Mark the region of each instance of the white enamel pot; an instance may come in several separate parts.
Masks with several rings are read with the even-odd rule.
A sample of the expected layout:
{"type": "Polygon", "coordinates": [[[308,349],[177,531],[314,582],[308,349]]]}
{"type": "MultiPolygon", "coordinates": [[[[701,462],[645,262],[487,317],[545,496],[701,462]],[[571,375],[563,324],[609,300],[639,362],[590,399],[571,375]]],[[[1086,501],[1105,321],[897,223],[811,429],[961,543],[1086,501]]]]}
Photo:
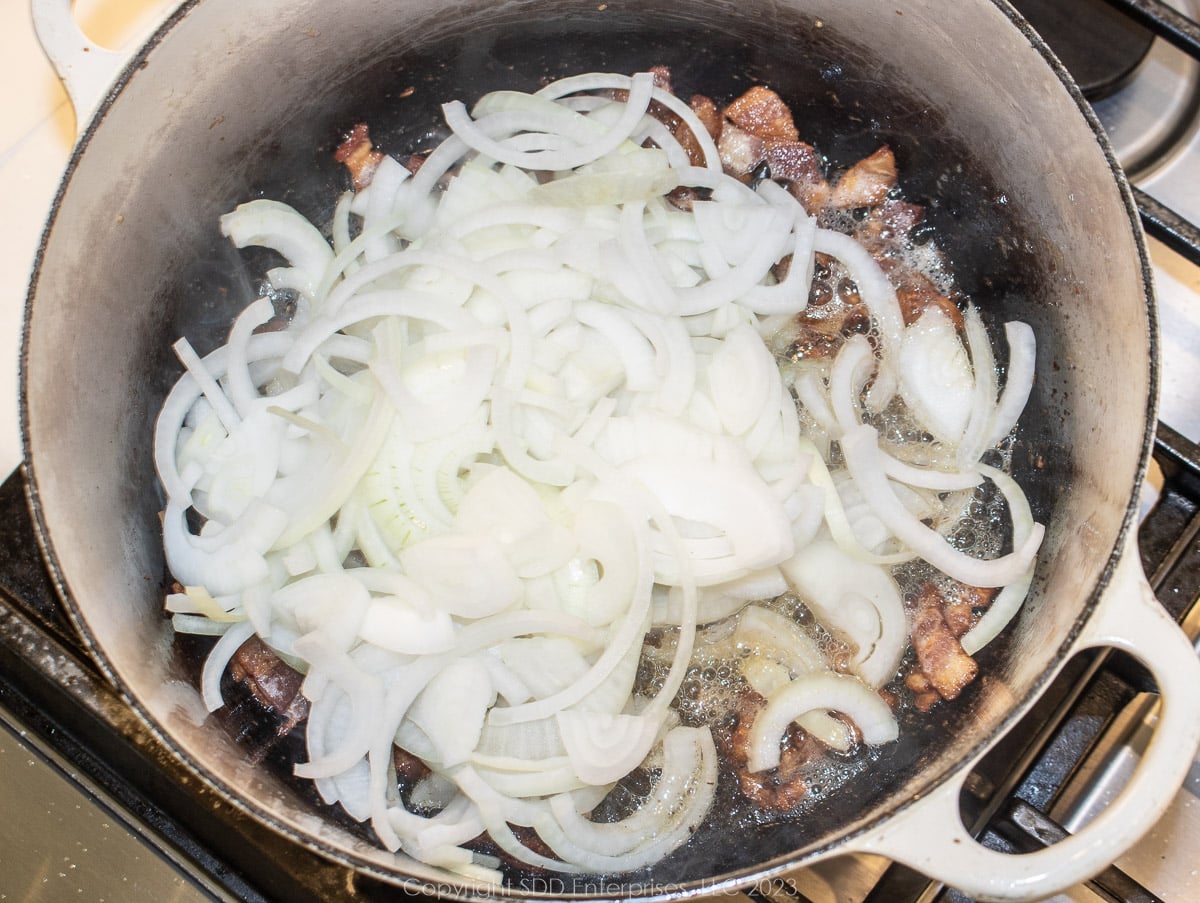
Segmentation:
{"type": "Polygon", "coordinates": [[[1151,828],[1184,778],[1200,741],[1200,664],[1191,645],[1157,605],[1141,571],[1135,541],[1136,502],[1156,423],[1157,339],[1149,264],[1129,190],[1092,115],[1048,50],[1005,4],[988,0],[685,0],[352,1],[200,0],[186,4],[131,58],[108,53],[81,35],[66,0],[34,0],[37,30],[76,104],[82,131],[45,233],[29,294],[22,364],[22,417],[31,502],[50,570],[84,639],[124,699],[188,768],[235,805],[296,842],[381,879],[459,897],[672,898],[741,887],[836,854],[867,851],[905,862],[981,900],[1040,898],[1097,873],[1151,828]],[[886,141],[896,150],[907,195],[925,203],[960,278],[993,324],[1012,318],[1030,322],[1039,337],[1036,387],[1017,438],[1014,466],[1048,531],[1031,599],[1004,638],[980,654],[985,678],[937,717],[912,725],[867,778],[849,784],[802,820],[767,828],[714,823],[653,869],[603,881],[481,887],[375,847],[366,835],[314,807],[293,780],[252,764],[216,717],[200,717],[193,667],[160,614],[163,573],[151,452],[152,419],[175,373],[168,346],[181,333],[202,348],[215,342],[254,290],[215,227],[220,214],[256,193],[288,201],[319,222],[327,218],[342,177],[328,153],[340,130],[365,119],[384,148],[401,154],[427,131],[443,101],[586,69],[634,70],[668,63],[680,88],[729,98],[752,82],[770,83],[791,103],[802,133],[838,162],[849,163],[886,141]],[[979,847],[960,822],[957,802],[972,766],[1027,711],[1068,658],[1092,646],[1123,649],[1150,668],[1163,697],[1156,733],[1129,788],[1080,834],[1032,855],[1007,856],[979,847]]]}

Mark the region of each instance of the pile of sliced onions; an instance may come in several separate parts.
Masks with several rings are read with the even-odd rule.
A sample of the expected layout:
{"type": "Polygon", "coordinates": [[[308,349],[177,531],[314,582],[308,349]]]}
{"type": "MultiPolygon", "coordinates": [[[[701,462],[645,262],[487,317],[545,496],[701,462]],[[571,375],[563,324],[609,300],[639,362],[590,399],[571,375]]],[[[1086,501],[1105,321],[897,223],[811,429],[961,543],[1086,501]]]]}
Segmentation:
{"type": "Polygon", "coordinates": [[[875,690],[894,676],[909,630],[890,564],[920,556],[959,580],[1010,589],[968,640],[977,649],[1001,628],[1026,591],[1041,533],[1014,482],[980,465],[979,456],[1010,431],[1032,383],[1034,343],[1027,327],[1009,323],[1008,379],[1001,394],[977,314],[968,312],[968,344],[933,311],[905,328],[892,287],[870,255],[849,237],[819,228],[791,196],[768,182],[759,192],[723,174],[715,146],[685,104],[654,86],[651,75],[589,74],[559,81],[532,95],[505,91],[444,109],[452,134],[414,174],[385,158],[369,187],[337,204],[331,244],[293,208],[252,200],[221,219],[234,244],[272,247],[289,263],[266,274],[273,289],[296,291],[301,303],[286,331],[255,332],[274,312],[265,298],[245,309],[224,346],[201,360],[184,339],[176,346],[186,371],[166,400],[157,425],[155,460],[168,498],[163,529],[168,565],[185,590],[166,600],[178,630],[221,635],[204,669],[204,701],[220,707],[219,677],[238,646],[253,633],[306,675],[308,760],[295,769],[356,819],[369,820],[383,845],[480,881],[500,880],[495,860],[462,847],[483,830],[520,862],[561,871],[617,872],[649,865],[683,843],[704,819],[714,794],[717,757],[707,728],[681,727],[670,706],[689,663],[695,627],[791,589],[855,652],[843,676],[752,608],[741,628],[760,648],[746,675],[769,699],[755,729],[752,768],[778,762],[780,737],[793,718],[839,749],[852,742],[835,710],[855,722],[867,744],[894,739],[897,723],[875,690]],[[840,259],[870,310],[878,341],[850,340],[826,370],[783,373],[765,341],[786,317],[805,308],[815,250],[840,259]],[[969,557],[926,524],[960,491],[993,478],[1012,510],[1016,551],[992,561],[969,557]],[[655,787],[635,814],[611,825],[587,818],[616,782],[648,760],[658,763],[655,787]],[[643,637],[653,624],[679,628],[673,661],[656,697],[634,693],[643,637]],[[867,416],[887,402],[896,393],[931,438],[918,449],[885,444],[867,416]],[[434,771],[412,794],[430,808],[411,812],[395,794],[394,744],[422,758],[434,771]],[[692,126],[708,166],[693,167],[676,139],[646,110],[655,99],[692,126]],[[706,190],[688,213],[665,198],[679,185],[706,190]],[[532,827],[554,856],[531,850],[511,826],[532,827]],[[770,268],[790,253],[789,279],[776,284],[770,268]],[[840,444],[845,470],[828,468],[833,445],[840,444]],[[188,528],[189,508],[206,520],[198,535],[188,528]]]}

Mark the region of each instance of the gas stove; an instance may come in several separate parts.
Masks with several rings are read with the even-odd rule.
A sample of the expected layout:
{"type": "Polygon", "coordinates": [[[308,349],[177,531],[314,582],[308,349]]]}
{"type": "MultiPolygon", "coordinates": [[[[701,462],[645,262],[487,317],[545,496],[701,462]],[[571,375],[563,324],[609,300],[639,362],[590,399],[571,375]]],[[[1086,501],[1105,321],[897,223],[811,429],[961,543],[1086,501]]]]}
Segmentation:
{"type": "MultiPolygon", "coordinates": [[[[0,473],[11,474],[0,488],[0,812],[0,901],[82,899],[251,900],[393,900],[406,893],[355,874],[281,839],[188,778],[135,718],[87,658],[43,569],[24,501],[18,432],[16,364],[25,287],[40,231],[73,141],[75,122],[65,94],[37,45],[27,11],[19,2],[0,7],[1,70],[26,90],[11,97],[0,130],[0,178],[7,214],[0,222],[0,350],[14,364],[0,372],[0,473]]],[[[1140,534],[1143,563],[1163,605],[1195,639],[1200,630],[1200,316],[1200,145],[1200,28],[1154,0],[1023,0],[1018,4],[1082,84],[1136,189],[1151,241],[1162,328],[1161,420],[1140,534]]],[[[1113,652],[1073,658],[1029,716],[978,766],[961,803],[964,819],[987,846],[1010,851],[1029,851],[1085,824],[1134,767],[1156,716],[1153,688],[1133,661],[1113,652]]],[[[1200,763],[1155,831],[1095,880],[1054,900],[1200,900],[1200,763]]],[[[962,895],[875,856],[843,856],[748,891],[750,899],[818,903],[964,902],[962,895]]],[[[78,0],[75,13],[88,35],[107,47],[136,43],[172,6],[165,0],[78,0]]],[[[1178,0],[1177,10],[1200,17],[1200,0],[1178,0]]]]}

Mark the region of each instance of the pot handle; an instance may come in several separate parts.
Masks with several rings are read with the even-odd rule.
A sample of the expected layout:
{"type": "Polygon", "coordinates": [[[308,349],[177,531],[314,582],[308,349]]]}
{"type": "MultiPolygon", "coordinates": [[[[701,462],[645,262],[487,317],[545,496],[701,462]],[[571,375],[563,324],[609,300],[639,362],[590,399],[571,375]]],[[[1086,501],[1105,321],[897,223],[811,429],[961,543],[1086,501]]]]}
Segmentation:
{"type": "Polygon", "coordinates": [[[959,799],[970,768],[962,768],[955,777],[850,844],[856,851],[878,854],[903,863],[982,901],[1011,901],[1041,899],[1094,877],[1150,830],[1169,805],[1192,765],[1200,740],[1200,661],[1195,648],[1158,602],[1142,570],[1136,540],[1129,539],[1111,578],[1073,651],[1107,646],[1129,652],[1148,668],[1157,682],[1161,703],[1159,719],[1139,766],[1124,789],[1097,818],[1073,835],[1045,849],[1027,854],[1009,854],[982,847],[964,827],[959,812],[959,799]]]}
{"type": "Polygon", "coordinates": [[[32,0],[32,18],[37,37],[44,51],[63,83],[76,114],[77,131],[82,132],[86,124],[106,97],[114,81],[128,59],[128,55],[98,45],[84,34],[72,14],[72,0],[32,0]]]}

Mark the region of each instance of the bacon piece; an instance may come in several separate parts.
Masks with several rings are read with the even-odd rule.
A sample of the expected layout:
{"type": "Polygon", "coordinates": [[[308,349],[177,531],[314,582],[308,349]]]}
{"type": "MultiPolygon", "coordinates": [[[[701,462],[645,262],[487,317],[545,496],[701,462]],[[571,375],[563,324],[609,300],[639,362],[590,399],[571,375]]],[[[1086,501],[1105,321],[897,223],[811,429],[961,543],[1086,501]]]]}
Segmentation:
{"type": "Polygon", "coordinates": [[[359,192],[369,185],[377,168],[385,156],[381,152],[374,149],[369,136],[368,127],[365,123],[357,123],[335,151],[334,157],[337,162],[345,165],[350,173],[354,189],[359,192]]]}
{"type": "Polygon", "coordinates": [[[651,73],[655,87],[661,89],[670,94],[674,94],[671,81],[671,76],[669,67],[662,65],[656,65],[647,70],[651,73]]]}
{"type": "Polygon", "coordinates": [[[860,160],[843,173],[833,188],[830,199],[830,206],[839,209],[844,209],[873,206],[884,201],[888,193],[896,184],[898,175],[894,155],[890,148],[884,145],[869,156],[860,160]]]}
{"type": "Polygon", "coordinates": [[[812,146],[802,142],[777,139],[768,139],[765,144],[765,159],[770,169],[772,178],[784,180],[789,190],[801,203],[810,216],[814,216],[827,206],[832,189],[825,177],[821,157],[812,146]]]}
{"type": "Polygon", "coordinates": [[[886,198],[879,204],[871,208],[855,230],[855,238],[865,245],[875,254],[901,247],[909,231],[922,221],[924,216],[924,207],[894,198],[886,198]]]}
{"type": "Polygon", "coordinates": [[[947,700],[955,699],[978,674],[978,665],[964,650],[948,625],[943,612],[944,599],[934,583],[926,583],[916,599],[912,628],[912,640],[921,672],[941,697],[947,700]]]}
{"type": "Polygon", "coordinates": [[[279,737],[285,736],[298,724],[306,720],[309,712],[309,701],[299,692],[304,676],[288,665],[273,652],[256,636],[252,636],[235,652],[230,661],[230,674],[234,680],[245,685],[262,706],[275,714],[280,719],[276,732],[279,737]]]}
{"type": "Polygon", "coordinates": [[[893,275],[897,297],[905,325],[910,325],[920,318],[921,314],[930,306],[940,307],[957,329],[961,331],[964,327],[963,314],[952,300],[941,293],[930,279],[917,271],[908,270],[898,275],[893,275]]]}
{"type": "Polygon", "coordinates": [[[764,143],[762,139],[733,125],[726,124],[722,129],[718,144],[718,151],[722,165],[726,173],[737,178],[745,178],[764,158],[764,143]]]}
{"type": "Polygon", "coordinates": [[[946,592],[943,613],[949,627],[956,637],[961,638],[978,620],[980,616],[978,612],[985,610],[991,605],[998,591],[996,588],[980,588],[958,583],[952,591],[946,592]]]}
{"type": "Polygon", "coordinates": [[[962,601],[956,601],[945,605],[943,609],[943,616],[947,626],[954,637],[959,639],[968,632],[974,619],[972,608],[969,603],[962,601]]]}
{"type": "Polygon", "coordinates": [[[784,812],[795,808],[808,791],[803,775],[805,766],[823,754],[824,746],[793,723],[787,730],[779,766],[774,770],[752,773],[748,769],[748,757],[751,728],[755,717],[766,704],[766,699],[752,690],[748,690],[739,701],[733,722],[714,729],[714,740],[737,777],[740,792],[763,811],[784,812]]]}
{"type": "Polygon", "coordinates": [[[431,770],[421,759],[399,746],[393,746],[393,758],[398,784],[402,787],[411,788],[424,778],[431,774],[431,770]]]}
{"type": "MultiPolygon", "coordinates": [[[[693,95],[689,105],[714,142],[718,142],[723,128],[723,119],[720,111],[713,100],[703,95],[693,95]]],[[[705,165],[705,158],[699,142],[691,129],[681,123],[674,131],[675,136],[687,154],[692,165],[699,166],[705,165]]]]}
{"type": "Polygon", "coordinates": [[[914,695],[914,705],[920,712],[929,712],[935,704],[941,701],[941,696],[921,671],[911,673],[905,677],[905,684],[914,695]]]}
{"type": "Polygon", "coordinates": [[[687,186],[678,186],[666,195],[668,199],[676,208],[686,212],[691,212],[695,201],[699,200],[701,196],[697,190],[687,186]]]}
{"type": "Polygon", "coordinates": [[[787,141],[798,141],[799,137],[790,109],[774,91],[763,86],[755,86],[729,104],[724,111],[725,116],[739,128],[762,139],[779,139],[787,141]]]}
{"type": "Polygon", "coordinates": [[[720,110],[712,99],[702,95],[692,95],[689,105],[714,141],[718,139],[723,128],[724,120],[720,110]]]}

